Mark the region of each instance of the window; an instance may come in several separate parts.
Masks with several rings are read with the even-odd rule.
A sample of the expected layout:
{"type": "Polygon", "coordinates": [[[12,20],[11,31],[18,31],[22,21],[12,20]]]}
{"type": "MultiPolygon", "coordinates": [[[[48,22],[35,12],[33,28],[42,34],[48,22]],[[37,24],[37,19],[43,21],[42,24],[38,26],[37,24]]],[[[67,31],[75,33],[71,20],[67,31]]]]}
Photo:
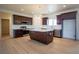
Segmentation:
{"type": "Polygon", "coordinates": [[[50,25],[57,25],[57,20],[55,19],[50,19],[47,21],[48,25],[52,26],[50,25]]]}

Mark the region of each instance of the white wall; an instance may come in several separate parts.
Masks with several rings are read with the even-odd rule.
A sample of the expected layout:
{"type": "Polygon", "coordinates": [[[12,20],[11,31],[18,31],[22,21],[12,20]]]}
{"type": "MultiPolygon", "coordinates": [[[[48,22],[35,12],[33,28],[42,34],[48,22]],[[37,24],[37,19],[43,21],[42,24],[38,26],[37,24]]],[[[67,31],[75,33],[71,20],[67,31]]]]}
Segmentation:
{"type": "Polygon", "coordinates": [[[33,15],[33,25],[37,26],[41,26],[42,24],[42,16],[40,15],[33,15]]]}
{"type": "Polygon", "coordinates": [[[13,22],[13,14],[11,14],[10,17],[10,28],[9,26],[10,30],[10,37],[13,37],[13,25],[14,27],[13,22]]]}
{"type": "Polygon", "coordinates": [[[47,15],[48,19],[47,24],[48,25],[50,24],[48,23],[50,19],[53,20],[57,19],[56,18],[56,15],[54,14],[50,15],[47,15]]]}

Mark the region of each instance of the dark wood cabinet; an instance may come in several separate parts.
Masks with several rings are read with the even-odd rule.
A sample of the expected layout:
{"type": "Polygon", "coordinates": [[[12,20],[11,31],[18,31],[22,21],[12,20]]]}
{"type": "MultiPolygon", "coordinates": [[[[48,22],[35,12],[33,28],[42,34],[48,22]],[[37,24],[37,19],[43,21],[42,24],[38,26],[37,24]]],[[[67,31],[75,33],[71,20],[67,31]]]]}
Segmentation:
{"type": "Polygon", "coordinates": [[[19,29],[18,30],[14,30],[14,38],[21,37],[23,36],[23,31],[19,29]]]}
{"type": "Polygon", "coordinates": [[[13,15],[13,20],[14,24],[23,24],[32,25],[32,18],[31,17],[27,17],[18,15],[13,15]]]}
{"type": "Polygon", "coordinates": [[[76,19],[76,15],[77,11],[72,11],[74,12],[70,12],[61,14],[62,17],[60,17],[64,20],[65,18],[67,20],[72,19],[76,19]]]}
{"type": "Polygon", "coordinates": [[[23,37],[23,35],[28,34],[29,34],[29,30],[27,30],[17,29],[15,30],[14,31],[14,38],[23,37]]]}
{"type": "Polygon", "coordinates": [[[41,42],[45,44],[48,44],[53,41],[53,31],[39,32],[41,31],[30,31],[29,34],[31,39],[41,42]]]}
{"type": "Polygon", "coordinates": [[[42,25],[47,25],[47,23],[48,17],[44,17],[43,19],[42,17],[42,25]]]}
{"type": "Polygon", "coordinates": [[[57,24],[59,24],[57,25],[62,24],[62,22],[61,15],[57,15],[57,24]]]}
{"type": "Polygon", "coordinates": [[[74,19],[75,20],[76,19],[76,15],[77,11],[73,11],[73,12],[64,13],[59,15],[57,15],[57,24],[62,24],[63,20],[66,19],[64,20],[74,19]]]}

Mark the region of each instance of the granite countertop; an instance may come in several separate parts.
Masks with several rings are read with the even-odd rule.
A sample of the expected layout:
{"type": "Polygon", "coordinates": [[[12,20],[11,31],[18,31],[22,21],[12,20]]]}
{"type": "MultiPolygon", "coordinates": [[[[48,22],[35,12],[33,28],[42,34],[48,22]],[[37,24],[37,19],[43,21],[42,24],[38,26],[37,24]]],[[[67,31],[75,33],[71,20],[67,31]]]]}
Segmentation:
{"type": "MultiPolygon", "coordinates": [[[[43,32],[52,31],[55,29],[43,28],[28,28],[26,29],[21,29],[24,30],[35,31],[43,32]]],[[[16,30],[20,30],[18,29],[13,29],[16,30]]]]}
{"type": "Polygon", "coordinates": [[[37,31],[42,32],[53,31],[55,29],[44,28],[41,28],[37,29],[32,29],[29,31],[37,31]]]}

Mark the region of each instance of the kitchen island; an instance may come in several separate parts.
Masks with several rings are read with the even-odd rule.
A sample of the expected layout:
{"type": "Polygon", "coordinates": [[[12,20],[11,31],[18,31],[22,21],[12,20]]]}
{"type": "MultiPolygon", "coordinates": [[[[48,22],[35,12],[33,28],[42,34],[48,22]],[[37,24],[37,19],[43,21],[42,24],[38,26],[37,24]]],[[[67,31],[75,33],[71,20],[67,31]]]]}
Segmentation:
{"type": "Polygon", "coordinates": [[[44,28],[39,28],[41,29],[34,29],[30,30],[29,34],[31,39],[41,42],[45,44],[48,44],[52,42],[53,40],[53,30],[44,28]]]}

